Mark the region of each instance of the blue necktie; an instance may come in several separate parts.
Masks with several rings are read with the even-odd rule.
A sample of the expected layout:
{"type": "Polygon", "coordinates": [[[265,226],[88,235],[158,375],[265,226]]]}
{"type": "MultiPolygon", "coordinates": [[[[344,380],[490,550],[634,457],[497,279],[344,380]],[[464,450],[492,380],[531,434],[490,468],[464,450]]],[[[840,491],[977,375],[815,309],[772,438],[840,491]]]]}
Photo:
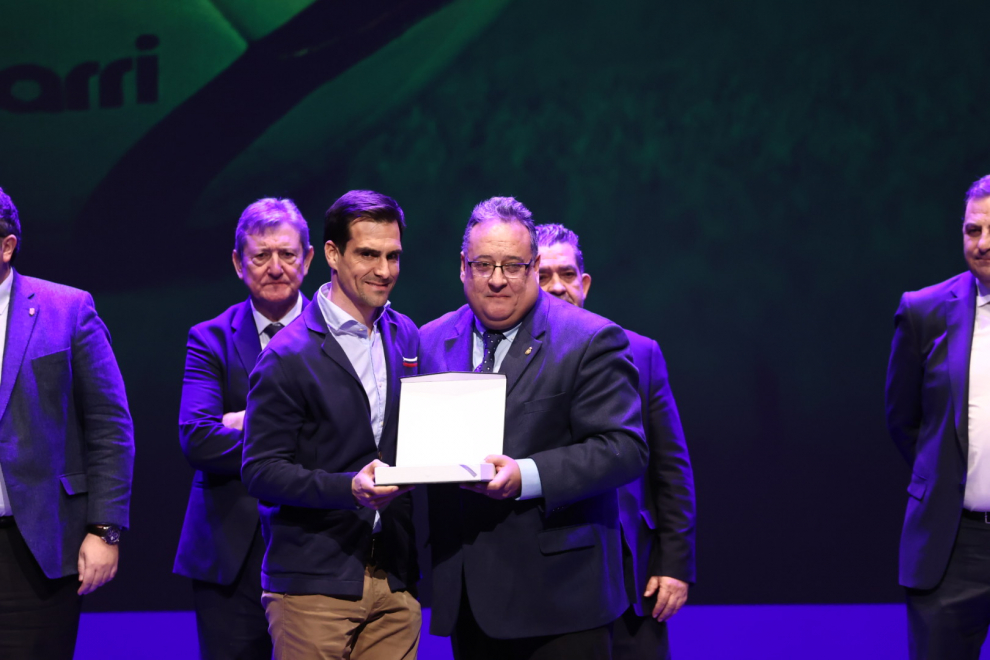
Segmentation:
{"type": "Polygon", "coordinates": [[[487,331],[483,333],[484,351],[483,359],[475,370],[478,373],[491,373],[494,371],[495,359],[495,353],[498,346],[506,337],[500,332],[491,332],[487,331]]]}

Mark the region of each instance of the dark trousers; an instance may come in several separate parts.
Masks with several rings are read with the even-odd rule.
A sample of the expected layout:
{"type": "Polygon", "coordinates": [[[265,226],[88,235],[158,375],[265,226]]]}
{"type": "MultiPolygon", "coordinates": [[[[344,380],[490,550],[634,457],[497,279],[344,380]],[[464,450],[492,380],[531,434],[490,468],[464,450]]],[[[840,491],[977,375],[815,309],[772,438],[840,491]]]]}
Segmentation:
{"type": "Polygon", "coordinates": [[[72,660],[76,642],[81,606],[81,597],[76,593],[79,586],[78,576],[73,575],[57,579],[50,579],[46,577],[12,520],[4,519],[0,525],[0,658],[7,660],[72,660]]]}
{"type": "Polygon", "coordinates": [[[193,579],[194,603],[201,660],[269,660],[272,656],[272,645],[264,608],[262,604],[261,567],[266,547],[258,526],[244,564],[236,580],[231,585],[220,585],[193,579]]]}
{"type": "Polygon", "coordinates": [[[907,589],[910,659],[915,660],[978,660],[981,648],[990,626],[990,524],[963,517],[945,575],[937,587],[927,590],[907,589]]]}
{"type": "Polygon", "coordinates": [[[565,658],[569,660],[611,660],[611,625],[589,630],[559,635],[513,639],[494,639],[485,634],[478,625],[471,611],[466,592],[462,591],[460,608],[452,639],[452,647],[455,660],[559,660],[565,658]]]}
{"type": "Polygon", "coordinates": [[[612,648],[613,660],[644,660],[648,659],[669,660],[670,656],[666,622],[658,622],[651,616],[638,616],[632,606],[613,625],[613,633],[612,648]]]}

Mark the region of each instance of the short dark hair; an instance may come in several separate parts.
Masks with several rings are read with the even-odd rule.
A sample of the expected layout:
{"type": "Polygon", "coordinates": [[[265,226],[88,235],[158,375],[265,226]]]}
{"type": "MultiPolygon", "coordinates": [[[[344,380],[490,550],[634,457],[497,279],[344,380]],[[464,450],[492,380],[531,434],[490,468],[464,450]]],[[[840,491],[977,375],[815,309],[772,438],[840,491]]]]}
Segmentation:
{"type": "Polygon", "coordinates": [[[17,240],[11,260],[13,262],[19,251],[21,243],[21,228],[18,211],[10,197],[0,187],[0,238],[4,238],[10,235],[16,236],[17,240]]]}
{"type": "Polygon", "coordinates": [[[326,213],[324,228],[324,242],[332,241],[340,252],[344,252],[347,243],[351,237],[351,226],[355,220],[362,219],[384,223],[397,222],[401,239],[405,227],[404,214],[397,202],[389,196],[369,190],[351,190],[336,200],[326,213]]]}
{"type": "Polygon", "coordinates": [[[975,199],[981,199],[986,197],[990,197],[990,175],[985,175],[973,183],[967,191],[965,199],[966,204],[975,199]]]}
{"type": "Polygon", "coordinates": [[[287,224],[298,232],[302,249],[306,253],[310,246],[308,225],[299,210],[291,199],[267,198],[262,198],[249,205],[241,214],[235,232],[235,249],[239,257],[243,257],[243,252],[246,242],[247,236],[262,234],[275,229],[282,224],[287,224]]]}
{"type": "Polygon", "coordinates": [[[475,206],[469,219],[463,237],[461,249],[463,253],[467,255],[469,239],[471,231],[475,226],[485,221],[496,220],[506,223],[516,221],[523,225],[529,232],[531,239],[531,251],[533,260],[538,256],[538,244],[536,230],[532,219],[532,215],[528,208],[513,197],[493,197],[479,203],[475,206]]]}
{"type": "Polygon", "coordinates": [[[579,272],[584,274],[584,264],[583,255],[579,245],[579,237],[575,232],[560,224],[543,224],[536,227],[539,246],[548,247],[558,244],[563,244],[570,245],[573,249],[579,272]]]}

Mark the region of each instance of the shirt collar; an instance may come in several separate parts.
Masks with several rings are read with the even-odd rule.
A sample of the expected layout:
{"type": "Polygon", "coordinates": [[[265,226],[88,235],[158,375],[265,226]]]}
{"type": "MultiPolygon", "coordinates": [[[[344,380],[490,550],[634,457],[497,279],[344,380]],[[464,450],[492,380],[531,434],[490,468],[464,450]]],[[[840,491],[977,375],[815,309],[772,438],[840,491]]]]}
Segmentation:
{"type": "Polygon", "coordinates": [[[986,287],[978,280],[976,280],[977,288],[977,297],[976,306],[979,307],[990,303],[990,290],[986,287]]]}
{"type": "MultiPolygon", "coordinates": [[[[302,295],[297,292],[297,299],[295,305],[281,318],[276,321],[284,326],[287,325],[298,316],[299,316],[302,310],[302,295]]],[[[275,322],[270,320],[258,312],[251,299],[250,302],[253,316],[259,337],[269,325],[275,322]]]]}
{"type": "MultiPolygon", "coordinates": [[[[368,338],[368,330],[364,323],[356,319],[350,314],[334,303],[331,299],[332,283],[327,281],[320,289],[318,293],[318,303],[330,331],[334,334],[348,334],[368,338]]],[[[390,305],[390,301],[386,301],[385,305],[380,308],[372,324],[373,328],[377,329],[378,322],[386,310],[390,305]]]]}
{"type": "MultiPolygon", "coordinates": [[[[510,329],[500,331],[510,343],[517,334],[522,322],[522,320],[510,329]]],[[[475,315],[474,320],[474,329],[478,336],[482,337],[487,330],[475,315]]]]}
{"type": "Polygon", "coordinates": [[[9,304],[13,280],[15,276],[14,270],[11,269],[8,275],[0,285],[0,314],[6,311],[9,304]]]}

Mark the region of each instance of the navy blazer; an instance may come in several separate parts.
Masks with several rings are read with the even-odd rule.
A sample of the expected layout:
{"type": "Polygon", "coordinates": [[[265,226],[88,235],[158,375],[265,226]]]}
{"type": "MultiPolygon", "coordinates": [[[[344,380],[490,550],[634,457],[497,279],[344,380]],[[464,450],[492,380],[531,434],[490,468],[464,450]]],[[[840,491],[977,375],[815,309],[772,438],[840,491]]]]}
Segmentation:
{"type": "MultiPolygon", "coordinates": [[[[365,390],[339,343],[331,335],[318,304],[310,304],[302,315],[273,337],[251,374],[246,416],[242,476],[249,492],[260,500],[262,529],[267,546],[261,575],[264,590],[293,594],[320,594],[342,597],[359,597],[363,594],[364,573],[370,550],[375,510],[357,507],[350,485],[354,474],[377,457],[394,466],[396,450],[399,378],[417,373],[414,360],[405,367],[403,358],[415,358],[419,351],[419,332],[407,317],[387,307],[379,321],[387,368],[387,393],[382,437],[377,448],[370,422],[370,408],[365,390]]],[[[392,590],[413,588],[419,576],[411,518],[411,497],[408,493],[392,501],[381,514],[384,555],[383,564],[392,590]]]]}
{"type": "MultiPolygon", "coordinates": [[[[243,431],[223,426],[222,418],[225,413],[245,410],[250,374],[262,349],[250,301],[246,300],[229,308],[214,319],[195,325],[189,332],[179,419],[179,438],[182,451],[195,471],[173,571],[187,577],[224,585],[232,584],[243,566],[259,523],[257,500],[249,495],[240,478],[242,457],[243,431]]],[[[309,301],[301,293],[304,309],[309,301]]]]}
{"type": "MultiPolygon", "coordinates": [[[[543,498],[499,501],[449,485],[429,487],[429,511],[433,569],[433,605],[431,629],[434,634],[451,635],[458,614],[463,581],[475,619],[486,634],[499,639],[561,634],[598,627],[615,620],[629,605],[624,586],[616,488],[642,475],[647,463],[640,402],[636,389],[638,376],[628,350],[628,340],[622,329],[609,321],[541,292],[534,308],[525,317],[499,369],[508,377],[503,453],[514,458],[533,458],[540,473],[543,498]]],[[[467,305],[422,327],[421,372],[471,371],[474,315],[467,305]]]]}
{"type": "Polygon", "coordinates": [[[642,595],[650,576],[667,576],[691,583],[695,582],[695,499],[692,467],[679,415],[669,382],[665,361],[657,342],[627,330],[634,362],[639,372],[639,392],[642,405],[644,430],[650,454],[646,475],[620,488],[618,493],[621,526],[625,540],[631,550],[634,584],[630,586],[629,601],[640,616],[651,613],[656,596],[647,599],[642,595]]]}
{"type": "Polygon", "coordinates": [[[45,574],[51,579],[78,573],[78,553],[88,524],[105,523],[128,527],[134,454],[133,429],[123,381],[111,348],[108,330],[96,313],[92,298],[87,292],[12,272],[13,278],[0,383],[0,464],[17,526],[45,574]]]}
{"type": "Polygon", "coordinates": [[[895,330],[887,375],[886,396],[886,418],[891,437],[912,468],[906,512],[900,544],[899,580],[903,586],[921,589],[933,588],[941,579],[947,566],[961,518],[968,462],[968,377],[975,316],[976,282],[971,273],[966,272],[941,283],[918,291],[903,294],[895,318],[895,330]]]}

